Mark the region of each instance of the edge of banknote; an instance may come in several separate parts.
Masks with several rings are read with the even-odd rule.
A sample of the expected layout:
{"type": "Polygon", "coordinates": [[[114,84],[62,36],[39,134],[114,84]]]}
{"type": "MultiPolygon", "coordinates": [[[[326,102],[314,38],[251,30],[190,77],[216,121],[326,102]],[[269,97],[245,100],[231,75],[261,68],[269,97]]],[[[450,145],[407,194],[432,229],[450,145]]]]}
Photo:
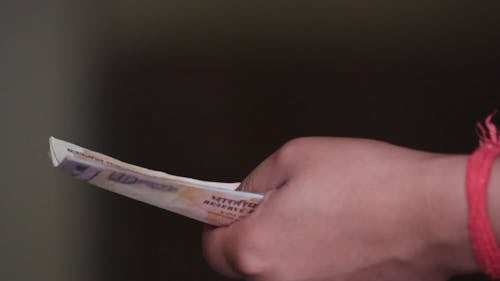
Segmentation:
{"type": "MultiPolygon", "coordinates": [[[[49,139],[49,155],[54,167],[58,167],[66,157],[70,157],[74,155],[69,150],[79,153],[83,153],[87,151],[91,152],[107,163],[115,163],[127,169],[136,170],[151,176],[167,178],[178,181],[186,181],[202,187],[207,187],[219,189],[220,188],[234,191],[239,186],[239,182],[230,183],[222,182],[205,181],[181,176],[177,176],[163,172],[145,168],[124,162],[106,155],[82,147],[66,141],[51,136],[49,139]]],[[[240,193],[249,193],[247,192],[237,191],[240,193]]]]}
{"type": "Polygon", "coordinates": [[[218,226],[230,224],[253,212],[263,198],[262,194],[239,191],[234,190],[239,186],[239,183],[226,183],[205,181],[177,176],[136,166],[56,138],[50,136],[49,143],[50,150],[49,154],[53,165],[70,174],[76,178],[110,191],[192,218],[210,224],[218,226]]]}

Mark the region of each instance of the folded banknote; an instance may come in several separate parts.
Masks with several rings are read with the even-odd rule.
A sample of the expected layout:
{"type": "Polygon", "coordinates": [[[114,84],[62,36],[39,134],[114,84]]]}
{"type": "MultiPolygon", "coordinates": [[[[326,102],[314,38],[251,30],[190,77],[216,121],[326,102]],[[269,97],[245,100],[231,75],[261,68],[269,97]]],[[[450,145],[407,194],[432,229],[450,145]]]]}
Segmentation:
{"type": "Polygon", "coordinates": [[[239,186],[239,183],[225,183],[204,181],[183,177],[176,176],[157,171],[151,170],[125,163],[110,157],[52,137],[49,139],[50,155],[54,166],[70,174],[76,178],[110,191],[150,204],[199,221],[216,226],[228,225],[252,213],[263,198],[262,194],[238,191],[234,190],[239,186]]]}

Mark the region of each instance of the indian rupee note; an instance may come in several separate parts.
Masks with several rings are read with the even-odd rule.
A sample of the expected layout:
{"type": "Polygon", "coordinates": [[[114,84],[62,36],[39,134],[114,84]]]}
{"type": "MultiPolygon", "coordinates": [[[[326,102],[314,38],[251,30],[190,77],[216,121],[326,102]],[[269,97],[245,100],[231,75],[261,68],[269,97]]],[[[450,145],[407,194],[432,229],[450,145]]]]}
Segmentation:
{"type": "Polygon", "coordinates": [[[263,198],[262,194],[238,191],[234,190],[239,186],[239,183],[225,183],[204,181],[171,175],[166,173],[151,170],[125,163],[113,158],[55,138],[51,136],[49,140],[50,154],[53,165],[76,178],[102,188],[167,210],[211,225],[218,226],[228,225],[252,213],[259,204],[263,198]]]}

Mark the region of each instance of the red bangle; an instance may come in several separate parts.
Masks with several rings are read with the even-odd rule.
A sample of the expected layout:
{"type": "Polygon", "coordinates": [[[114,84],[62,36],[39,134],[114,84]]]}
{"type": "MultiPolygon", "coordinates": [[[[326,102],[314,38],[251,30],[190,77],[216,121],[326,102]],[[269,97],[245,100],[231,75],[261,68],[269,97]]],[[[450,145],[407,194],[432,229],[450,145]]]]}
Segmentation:
{"type": "Polygon", "coordinates": [[[484,125],[480,123],[478,125],[480,132],[480,145],[469,158],[467,166],[466,186],[469,210],[469,228],[471,240],[478,264],[484,272],[494,278],[500,278],[500,249],[494,234],[488,214],[487,203],[487,190],[489,181],[489,177],[494,160],[500,153],[500,144],[499,135],[495,126],[491,121],[493,114],[486,118],[484,125]]]}

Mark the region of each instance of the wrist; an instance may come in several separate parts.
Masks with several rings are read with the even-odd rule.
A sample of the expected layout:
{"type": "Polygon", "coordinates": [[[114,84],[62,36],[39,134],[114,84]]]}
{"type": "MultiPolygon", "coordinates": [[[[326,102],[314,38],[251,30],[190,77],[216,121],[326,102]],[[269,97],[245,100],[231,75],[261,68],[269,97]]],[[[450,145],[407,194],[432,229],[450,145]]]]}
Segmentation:
{"type": "Polygon", "coordinates": [[[429,242],[434,246],[440,265],[450,271],[450,274],[459,274],[476,272],[480,270],[479,266],[476,261],[470,238],[468,226],[468,214],[467,195],[465,185],[465,181],[468,155],[442,155],[438,154],[424,161],[423,165],[425,170],[422,175],[422,186],[429,207],[425,211],[429,223],[430,233],[429,242]]]}

